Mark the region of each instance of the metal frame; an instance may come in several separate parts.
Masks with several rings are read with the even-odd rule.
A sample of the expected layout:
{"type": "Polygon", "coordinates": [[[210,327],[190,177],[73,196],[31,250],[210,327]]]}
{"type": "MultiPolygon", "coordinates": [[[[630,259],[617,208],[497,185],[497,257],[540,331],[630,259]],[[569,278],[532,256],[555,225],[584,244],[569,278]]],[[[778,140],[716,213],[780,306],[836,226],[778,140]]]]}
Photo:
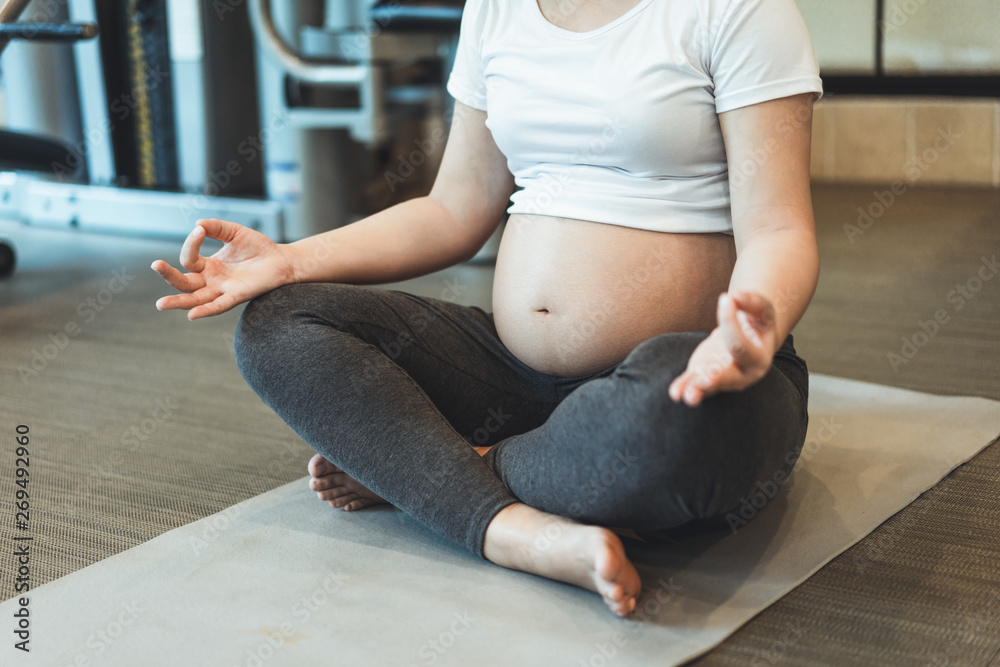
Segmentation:
{"type": "Polygon", "coordinates": [[[335,64],[308,61],[282,37],[275,25],[271,10],[271,0],[248,0],[248,8],[252,27],[262,54],[283,74],[307,83],[356,88],[359,93],[360,109],[307,109],[290,107],[286,96],[283,92],[271,98],[279,107],[271,110],[288,118],[290,124],[301,129],[340,128],[349,130],[354,140],[371,145],[387,140],[387,129],[384,120],[384,100],[382,94],[382,74],[379,68],[369,63],[335,64]]]}
{"type": "MultiPolygon", "coordinates": [[[[11,23],[16,22],[32,0],[6,0],[0,7],[0,23],[11,23]]],[[[10,42],[10,39],[0,39],[0,55],[10,42]]]]}
{"type": "MultiPolygon", "coordinates": [[[[111,140],[111,131],[113,124],[108,112],[103,74],[103,65],[99,41],[92,40],[85,42],[79,42],[74,45],[74,51],[83,135],[89,182],[98,185],[111,185],[115,178],[115,170],[111,140]]],[[[94,0],[69,0],[70,19],[76,22],[97,22],[94,0]]]]}
{"type": "Polygon", "coordinates": [[[208,170],[206,118],[207,112],[205,90],[203,30],[200,0],[167,0],[166,4],[171,62],[171,75],[176,91],[183,90],[183,94],[173,94],[175,127],[177,137],[178,175],[180,185],[186,192],[195,192],[204,187],[208,170]]]}
{"type": "MultiPolygon", "coordinates": [[[[115,173],[111,141],[114,119],[109,117],[102,73],[102,60],[99,43],[79,41],[75,46],[76,73],[79,84],[84,141],[90,184],[56,182],[11,172],[0,172],[0,217],[33,226],[53,228],[82,228],[95,231],[119,232],[134,236],[183,240],[189,233],[194,220],[200,218],[224,218],[257,230],[276,240],[284,239],[285,209],[281,202],[142,190],[111,187],[115,173]]],[[[78,22],[96,22],[95,0],[69,0],[70,18],[78,22]]],[[[0,21],[14,21],[31,0],[9,0],[0,7],[0,21]]]]}
{"type": "MultiPolygon", "coordinates": [[[[289,237],[289,220],[294,222],[300,214],[301,201],[267,201],[113,188],[115,172],[110,130],[115,126],[107,106],[100,46],[96,41],[77,43],[74,47],[85,146],[90,185],[54,182],[8,173],[0,175],[0,217],[47,227],[78,227],[125,232],[132,235],[184,239],[194,218],[225,218],[261,231],[277,241],[289,237]]],[[[302,129],[345,129],[355,141],[373,146],[388,139],[389,124],[386,117],[386,98],[394,95],[384,90],[384,63],[389,60],[447,56],[451,38],[418,33],[395,35],[382,31],[378,24],[340,34],[307,29],[295,35],[303,40],[302,54],[288,44],[276,29],[269,0],[248,0],[249,15],[262,56],[279,72],[307,83],[358,88],[360,108],[289,108],[286,95],[261,93],[269,119],[275,113],[285,113],[290,126],[302,129]],[[309,58],[327,59],[320,63],[309,58]],[[341,63],[328,62],[339,57],[341,63]]],[[[68,0],[71,21],[96,22],[95,0],[68,0]]],[[[31,0],[8,0],[0,6],[0,21],[16,20],[31,0]]],[[[338,206],[324,206],[318,209],[337,220],[338,206]]],[[[375,0],[351,0],[367,7],[375,0]]],[[[174,0],[174,9],[192,0],[174,0]]],[[[429,102],[411,94],[409,102],[429,102]]],[[[349,0],[329,0],[338,4],[349,0]]]]}
{"type": "MultiPolygon", "coordinates": [[[[357,88],[361,106],[350,109],[319,109],[290,107],[284,94],[278,100],[281,113],[286,114],[291,124],[300,128],[340,128],[349,130],[354,140],[370,145],[377,145],[388,139],[388,124],[386,120],[386,95],[382,62],[408,58],[426,58],[441,57],[447,54],[450,39],[439,35],[420,33],[393,34],[384,32],[378,25],[368,26],[365,30],[333,31],[329,25],[323,28],[305,27],[300,32],[301,52],[288,43],[277,30],[271,11],[271,0],[248,0],[251,24],[262,52],[278,69],[294,79],[310,84],[357,88]]],[[[373,4],[372,0],[360,0],[366,7],[373,4]]],[[[336,0],[341,4],[348,0],[336,0]]]]}
{"type": "Polygon", "coordinates": [[[232,221],[259,231],[278,241],[283,237],[284,207],[279,202],[189,194],[166,193],[154,191],[51,182],[28,177],[11,172],[1,172],[0,177],[0,218],[14,220],[33,226],[52,228],[80,228],[95,231],[123,232],[133,236],[183,240],[190,232],[194,220],[201,218],[220,218],[232,221]],[[135,225],[135,220],[142,220],[142,228],[135,225]]]}
{"type": "Polygon", "coordinates": [[[278,65],[292,76],[300,80],[311,83],[334,85],[360,85],[365,81],[367,67],[360,65],[324,64],[305,61],[297,51],[282,38],[275,26],[271,11],[270,0],[250,0],[248,5],[251,22],[259,44],[278,65]]]}

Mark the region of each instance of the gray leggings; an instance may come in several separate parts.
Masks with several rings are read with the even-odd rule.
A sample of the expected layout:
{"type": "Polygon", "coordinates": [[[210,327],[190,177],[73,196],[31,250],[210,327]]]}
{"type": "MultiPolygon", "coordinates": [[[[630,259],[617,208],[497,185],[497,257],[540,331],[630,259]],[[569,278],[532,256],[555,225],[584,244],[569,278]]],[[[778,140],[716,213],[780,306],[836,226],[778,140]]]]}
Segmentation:
{"type": "Polygon", "coordinates": [[[517,501],[585,523],[649,532],[720,519],[743,506],[759,484],[791,471],[804,442],[807,419],[807,368],[787,337],[767,376],[744,392],[715,394],[695,409],[672,401],[666,391],[706,332],[664,333],[640,343],[623,362],[588,376],[565,378],[539,373],[518,360],[498,339],[491,313],[441,300],[369,287],[327,283],[286,284],[249,302],[241,315],[234,344],[238,366],[247,383],[310,447],[382,497],[432,530],[482,557],[486,527],[502,508],[517,501]],[[471,445],[494,447],[482,459],[471,445]]]}

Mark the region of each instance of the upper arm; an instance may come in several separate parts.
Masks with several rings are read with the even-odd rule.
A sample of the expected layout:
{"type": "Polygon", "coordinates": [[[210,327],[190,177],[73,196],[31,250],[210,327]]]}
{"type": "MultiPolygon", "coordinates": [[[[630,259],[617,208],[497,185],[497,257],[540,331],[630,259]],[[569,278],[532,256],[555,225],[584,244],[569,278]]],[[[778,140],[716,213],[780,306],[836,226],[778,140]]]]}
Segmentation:
{"type": "Polygon", "coordinates": [[[810,157],[813,93],[805,93],[739,108],[719,114],[727,156],[734,237],[738,249],[757,233],[779,230],[793,230],[815,235],[810,188],[810,157]]]}
{"type": "Polygon", "coordinates": [[[823,93],[819,69],[806,24],[794,0],[721,0],[708,4],[724,12],[711,20],[705,56],[712,80],[713,93],[727,154],[734,233],[738,249],[753,235],[765,228],[787,230],[793,227],[807,231],[813,225],[809,183],[809,156],[813,101],[823,93]]]}
{"type": "Polygon", "coordinates": [[[456,101],[450,132],[440,168],[429,196],[449,212],[462,235],[467,237],[473,252],[481,247],[500,222],[514,188],[514,180],[508,168],[506,159],[495,144],[492,134],[485,123],[487,113],[456,101]]]}

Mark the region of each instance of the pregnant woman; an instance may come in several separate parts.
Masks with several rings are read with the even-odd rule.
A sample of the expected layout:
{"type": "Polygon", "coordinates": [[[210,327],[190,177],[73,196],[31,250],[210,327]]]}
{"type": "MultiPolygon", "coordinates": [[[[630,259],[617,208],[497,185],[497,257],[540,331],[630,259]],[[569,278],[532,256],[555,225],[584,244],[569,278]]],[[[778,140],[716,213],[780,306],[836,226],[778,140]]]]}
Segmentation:
{"type": "Polygon", "coordinates": [[[468,0],[448,90],[457,100],[442,164],[430,195],[407,201],[347,226],[284,245],[231,221],[199,220],[180,251],[183,273],[159,259],[151,267],[180,293],[157,300],[157,309],[186,309],[191,320],[221,313],[247,301],[234,339],[238,365],[249,386],[318,454],[309,462],[311,488],[334,507],[352,511],[386,501],[482,559],[594,590],[617,615],[632,613],[642,585],[617,533],[622,529],[653,531],[732,516],[758,483],[792,469],[806,435],[807,370],[789,335],[815,291],[819,268],[809,184],[811,106],[822,90],[811,42],[794,0],[468,0]],[[471,259],[497,227],[506,208],[509,214],[496,263],[492,311],[365,285],[401,281],[471,259]],[[223,248],[208,258],[198,252],[206,236],[223,241],[223,248]]]}

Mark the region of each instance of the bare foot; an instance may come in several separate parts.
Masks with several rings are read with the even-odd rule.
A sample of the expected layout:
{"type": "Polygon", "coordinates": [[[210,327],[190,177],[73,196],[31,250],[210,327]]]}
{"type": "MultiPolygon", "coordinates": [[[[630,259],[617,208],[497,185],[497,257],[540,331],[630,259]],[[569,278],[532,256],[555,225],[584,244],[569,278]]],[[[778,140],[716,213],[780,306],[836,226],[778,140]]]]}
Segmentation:
{"type": "Polygon", "coordinates": [[[627,558],[621,540],[610,530],[597,526],[584,525],[565,518],[543,512],[522,503],[516,503],[506,507],[497,514],[487,528],[484,546],[484,556],[495,564],[572,584],[598,593],[614,613],[624,617],[634,611],[641,588],[641,580],[635,568],[627,558]]]}
{"type": "MultiPolygon", "coordinates": [[[[308,469],[311,476],[310,488],[317,493],[320,499],[328,502],[333,508],[341,508],[347,511],[356,510],[378,504],[384,504],[388,502],[358,482],[329,461],[320,454],[316,454],[309,462],[308,469]]],[[[492,447],[473,447],[482,457],[492,447]]]]}
{"type": "MultiPolygon", "coordinates": [[[[619,616],[626,616],[634,610],[641,588],[641,581],[636,570],[626,556],[620,538],[607,528],[580,524],[568,519],[543,512],[522,503],[516,503],[506,507],[497,514],[487,528],[483,552],[487,559],[501,566],[531,573],[575,585],[600,594],[611,610],[619,616]]],[[[333,507],[350,511],[387,502],[317,453],[309,462],[310,488],[333,507]]],[[[481,457],[490,447],[474,447],[481,457]]]]}
{"type": "Polygon", "coordinates": [[[310,488],[318,493],[320,499],[328,502],[333,508],[341,508],[347,511],[358,510],[372,505],[388,503],[388,502],[358,482],[318,453],[309,461],[308,470],[312,478],[310,482],[310,488]]]}

